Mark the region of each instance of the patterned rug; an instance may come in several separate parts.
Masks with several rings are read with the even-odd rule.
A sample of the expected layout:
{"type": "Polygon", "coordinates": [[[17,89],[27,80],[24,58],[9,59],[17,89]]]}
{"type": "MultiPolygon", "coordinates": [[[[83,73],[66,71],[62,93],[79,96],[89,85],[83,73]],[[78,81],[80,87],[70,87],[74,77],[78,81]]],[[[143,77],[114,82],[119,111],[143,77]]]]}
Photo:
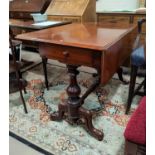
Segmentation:
{"type": "MultiPolygon", "coordinates": [[[[52,82],[49,91],[44,88],[42,67],[41,65],[25,73],[24,76],[29,82],[27,89],[27,94],[24,94],[28,109],[28,114],[24,114],[23,107],[19,98],[19,92],[10,95],[10,105],[9,122],[10,132],[39,148],[43,151],[53,154],[58,155],[124,155],[124,140],[123,133],[126,125],[131,115],[137,106],[137,102],[139,101],[140,97],[135,97],[129,115],[124,115],[128,91],[128,85],[124,85],[118,80],[116,75],[112,78],[106,86],[100,86],[92,93],[89,96],[85,101],[84,107],[90,109],[96,108],[104,103],[104,108],[101,112],[94,114],[93,121],[94,126],[104,132],[104,138],[102,141],[98,141],[87,133],[83,127],[74,125],[73,127],[65,121],[57,122],[49,120],[49,114],[46,112],[47,108],[44,103],[48,104],[48,109],[51,113],[57,110],[57,105],[61,102],[66,99],[67,96],[65,92],[68,82],[68,77],[66,73],[66,68],[48,65],[48,71],[49,81],[52,82]]],[[[83,93],[93,80],[92,74],[84,72],[80,72],[78,79],[81,88],[83,93]]],[[[125,77],[128,79],[128,76],[125,77]]]]}

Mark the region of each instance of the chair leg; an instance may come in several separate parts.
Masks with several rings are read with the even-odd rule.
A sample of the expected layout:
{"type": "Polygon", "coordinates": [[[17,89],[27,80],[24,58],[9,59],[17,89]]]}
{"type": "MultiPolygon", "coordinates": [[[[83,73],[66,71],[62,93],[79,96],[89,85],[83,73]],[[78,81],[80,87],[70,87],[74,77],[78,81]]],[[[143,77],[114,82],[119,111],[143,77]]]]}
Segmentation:
{"type": "MultiPolygon", "coordinates": [[[[22,79],[22,73],[19,71],[18,70],[19,79],[22,79]]],[[[24,87],[23,89],[25,94],[27,94],[26,88],[24,87]]]]}
{"type": "Polygon", "coordinates": [[[20,77],[21,75],[19,71],[16,71],[16,77],[18,81],[18,85],[20,93],[20,95],[24,108],[25,113],[28,113],[25,101],[23,96],[22,91],[23,86],[21,80],[20,82],[20,77]]]}
{"type": "Polygon", "coordinates": [[[22,74],[19,70],[18,72],[19,78],[22,78],[22,74]]]}
{"type": "Polygon", "coordinates": [[[25,94],[27,94],[26,88],[24,87],[23,89],[25,94]]]}
{"type": "Polygon", "coordinates": [[[43,68],[44,73],[45,83],[47,90],[49,90],[48,83],[47,70],[47,58],[42,58],[43,68]]]}
{"type": "Polygon", "coordinates": [[[25,113],[28,113],[25,101],[23,96],[22,91],[23,90],[19,89],[20,93],[20,95],[24,108],[25,113]]]}
{"type": "Polygon", "coordinates": [[[119,80],[123,82],[123,84],[128,84],[129,82],[124,80],[123,77],[123,69],[120,67],[117,71],[118,76],[119,80]]]}
{"type": "Polygon", "coordinates": [[[133,65],[131,65],[131,73],[130,78],[129,91],[127,103],[126,112],[125,112],[127,115],[130,109],[133,97],[135,85],[137,73],[138,67],[133,65]]]}

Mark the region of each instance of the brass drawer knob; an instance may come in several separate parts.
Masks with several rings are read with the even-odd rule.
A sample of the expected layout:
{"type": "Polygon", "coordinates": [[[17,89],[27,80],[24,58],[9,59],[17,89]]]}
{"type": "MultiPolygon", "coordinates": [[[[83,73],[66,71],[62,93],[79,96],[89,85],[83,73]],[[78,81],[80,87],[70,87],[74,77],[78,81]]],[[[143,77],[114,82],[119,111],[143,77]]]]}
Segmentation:
{"type": "Polygon", "coordinates": [[[19,13],[19,16],[22,17],[23,17],[23,13],[19,13]]]}
{"type": "Polygon", "coordinates": [[[68,51],[64,51],[63,54],[65,57],[69,57],[69,52],[68,51]]]}

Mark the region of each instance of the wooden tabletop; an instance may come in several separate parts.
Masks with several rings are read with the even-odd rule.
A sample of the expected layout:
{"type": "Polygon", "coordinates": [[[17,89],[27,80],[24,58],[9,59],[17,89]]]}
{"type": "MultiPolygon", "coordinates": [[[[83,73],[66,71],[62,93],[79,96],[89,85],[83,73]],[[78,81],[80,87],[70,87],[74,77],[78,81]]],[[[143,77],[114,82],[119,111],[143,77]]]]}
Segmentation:
{"type": "Polygon", "coordinates": [[[33,20],[29,20],[25,21],[16,19],[9,19],[9,26],[12,27],[21,28],[28,29],[39,30],[51,27],[63,25],[71,23],[72,22],[60,21],[48,21],[51,22],[58,22],[56,23],[52,23],[49,25],[39,26],[41,25],[32,25],[35,24],[33,20]]]}
{"type": "Polygon", "coordinates": [[[34,32],[32,32],[24,34],[17,35],[17,39],[23,40],[28,41],[26,40],[37,42],[49,43],[54,44],[65,45],[69,46],[85,48],[98,50],[102,51],[109,47],[112,44],[116,42],[126,35],[128,33],[137,27],[136,26],[136,25],[131,24],[121,25],[114,24],[108,23],[109,24],[99,23],[75,23],[66,25],[63,26],[50,28],[34,32]]]}

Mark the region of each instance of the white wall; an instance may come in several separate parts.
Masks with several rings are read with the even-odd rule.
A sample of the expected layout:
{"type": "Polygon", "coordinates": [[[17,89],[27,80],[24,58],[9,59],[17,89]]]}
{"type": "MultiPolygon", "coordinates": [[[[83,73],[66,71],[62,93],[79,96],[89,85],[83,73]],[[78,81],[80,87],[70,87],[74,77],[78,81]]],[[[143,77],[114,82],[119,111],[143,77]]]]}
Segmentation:
{"type": "Polygon", "coordinates": [[[108,11],[133,11],[139,7],[139,0],[97,0],[96,6],[96,10],[97,12],[108,11]]]}

